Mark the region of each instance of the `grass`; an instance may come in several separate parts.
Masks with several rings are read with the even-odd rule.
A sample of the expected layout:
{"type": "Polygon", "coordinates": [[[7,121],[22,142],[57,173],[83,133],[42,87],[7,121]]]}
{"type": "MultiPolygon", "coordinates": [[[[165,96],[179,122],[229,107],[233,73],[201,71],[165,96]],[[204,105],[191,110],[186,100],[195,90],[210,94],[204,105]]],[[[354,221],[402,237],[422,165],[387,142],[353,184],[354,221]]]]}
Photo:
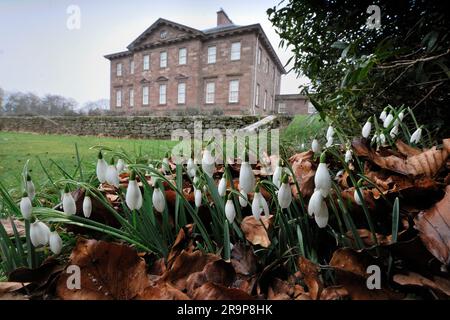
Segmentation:
{"type": "MultiPolygon", "coordinates": [[[[96,161],[97,151],[89,148],[96,145],[101,145],[116,150],[123,148],[126,152],[138,154],[140,151],[149,158],[162,158],[164,155],[176,142],[164,140],[145,140],[125,139],[85,136],[59,135],[47,135],[27,133],[7,132],[0,132],[0,179],[5,186],[10,189],[21,187],[21,174],[26,161],[29,160],[29,169],[34,181],[38,183],[42,182],[46,177],[39,163],[38,156],[51,175],[54,173],[58,176],[61,174],[56,174],[57,167],[49,160],[52,159],[69,172],[74,172],[77,166],[77,162],[75,148],[75,143],[77,144],[81,160],[83,164],[83,168],[94,168],[96,161]]],[[[105,157],[109,162],[109,156],[105,157]]]]}
{"type": "Polygon", "coordinates": [[[282,144],[285,146],[289,146],[296,150],[302,150],[310,148],[310,142],[315,136],[320,136],[320,132],[324,129],[326,125],[321,121],[319,115],[296,115],[293,120],[287,128],[283,130],[281,136],[282,144]],[[301,144],[305,144],[304,148],[301,144]]]}

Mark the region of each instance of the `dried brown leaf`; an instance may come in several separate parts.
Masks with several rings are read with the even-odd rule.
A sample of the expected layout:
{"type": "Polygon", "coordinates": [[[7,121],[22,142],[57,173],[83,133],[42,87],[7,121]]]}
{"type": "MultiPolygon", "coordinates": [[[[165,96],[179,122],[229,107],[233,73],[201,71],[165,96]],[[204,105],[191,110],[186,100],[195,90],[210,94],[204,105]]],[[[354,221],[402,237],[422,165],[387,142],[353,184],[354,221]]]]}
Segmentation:
{"type": "Polygon", "coordinates": [[[394,275],[393,280],[397,283],[403,286],[414,286],[427,287],[431,289],[439,291],[450,297],[450,280],[446,279],[436,276],[431,279],[429,279],[419,274],[412,272],[405,274],[398,274],[394,275]]]}
{"type": "Polygon", "coordinates": [[[267,218],[262,215],[260,220],[256,220],[253,216],[248,216],[243,219],[241,223],[241,228],[245,235],[246,239],[254,245],[259,245],[265,248],[270,246],[271,242],[267,233],[266,229],[270,229],[272,225],[273,221],[273,216],[271,215],[267,218]]]}
{"type": "Polygon", "coordinates": [[[320,278],[319,271],[319,266],[310,261],[304,257],[300,257],[297,264],[298,264],[300,275],[303,279],[305,283],[308,288],[310,297],[314,300],[318,300],[323,289],[323,284],[320,278]]]}
{"type": "Polygon", "coordinates": [[[200,287],[195,291],[194,300],[253,300],[253,297],[241,290],[234,288],[228,288],[224,286],[211,283],[206,283],[200,287]]]}

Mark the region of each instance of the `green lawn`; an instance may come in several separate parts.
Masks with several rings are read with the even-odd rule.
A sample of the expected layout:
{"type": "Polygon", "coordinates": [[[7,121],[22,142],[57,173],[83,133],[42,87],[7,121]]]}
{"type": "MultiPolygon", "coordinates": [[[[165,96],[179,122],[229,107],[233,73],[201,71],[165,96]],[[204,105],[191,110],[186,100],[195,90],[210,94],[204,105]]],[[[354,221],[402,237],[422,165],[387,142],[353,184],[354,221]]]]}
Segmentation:
{"type": "Polygon", "coordinates": [[[38,156],[49,172],[58,178],[62,175],[58,173],[55,165],[51,163],[50,159],[55,161],[71,173],[75,171],[77,164],[75,148],[76,142],[85,169],[94,168],[96,161],[97,151],[89,148],[96,145],[102,145],[117,150],[121,148],[132,154],[137,154],[141,147],[142,154],[147,155],[151,158],[162,158],[164,155],[175,142],[164,140],[144,140],[122,139],[87,136],[49,135],[26,133],[0,132],[0,180],[9,188],[21,188],[21,173],[27,160],[29,160],[29,168],[35,182],[41,183],[46,177],[38,161],[38,156]]]}
{"type": "Polygon", "coordinates": [[[281,138],[283,146],[288,146],[297,151],[310,148],[310,143],[312,139],[319,135],[324,130],[325,124],[321,121],[319,115],[296,115],[293,120],[287,128],[282,131],[281,138]],[[302,148],[302,144],[304,144],[304,148],[302,148]]]}

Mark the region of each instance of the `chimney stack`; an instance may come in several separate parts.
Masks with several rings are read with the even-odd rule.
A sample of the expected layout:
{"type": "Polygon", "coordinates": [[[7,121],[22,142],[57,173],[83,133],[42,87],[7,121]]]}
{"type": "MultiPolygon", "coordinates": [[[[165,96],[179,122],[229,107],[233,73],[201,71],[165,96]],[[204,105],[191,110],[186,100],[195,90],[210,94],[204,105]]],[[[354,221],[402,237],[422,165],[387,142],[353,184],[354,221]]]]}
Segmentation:
{"type": "Polygon", "coordinates": [[[217,27],[219,27],[228,25],[232,25],[233,23],[224,10],[221,8],[217,13],[217,27]]]}

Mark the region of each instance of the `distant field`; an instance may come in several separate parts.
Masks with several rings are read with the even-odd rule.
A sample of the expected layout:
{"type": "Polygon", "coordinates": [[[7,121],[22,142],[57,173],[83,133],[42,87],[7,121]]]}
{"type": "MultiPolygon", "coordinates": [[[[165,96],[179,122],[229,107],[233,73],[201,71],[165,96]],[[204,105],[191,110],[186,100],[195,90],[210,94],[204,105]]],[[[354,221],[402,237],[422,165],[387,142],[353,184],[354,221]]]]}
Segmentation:
{"type": "Polygon", "coordinates": [[[20,188],[21,184],[21,173],[27,160],[29,160],[29,167],[32,171],[33,179],[38,182],[43,182],[45,175],[38,161],[38,156],[49,172],[57,177],[61,176],[57,170],[56,166],[50,162],[51,158],[69,172],[74,172],[77,163],[75,149],[75,143],[77,143],[84,169],[93,168],[96,162],[97,151],[88,148],[97,145],[101,145],[116,149],[122,148],[132,154],[141,148],[143,154],[149,155],[150,157],[161,158],[176,143],[171,141],[161,140],[142,140],[124,139],[84,136],[54,135],[46,135],[26,133],[0,132],[0,180],[9,188],[20,188]]]}

